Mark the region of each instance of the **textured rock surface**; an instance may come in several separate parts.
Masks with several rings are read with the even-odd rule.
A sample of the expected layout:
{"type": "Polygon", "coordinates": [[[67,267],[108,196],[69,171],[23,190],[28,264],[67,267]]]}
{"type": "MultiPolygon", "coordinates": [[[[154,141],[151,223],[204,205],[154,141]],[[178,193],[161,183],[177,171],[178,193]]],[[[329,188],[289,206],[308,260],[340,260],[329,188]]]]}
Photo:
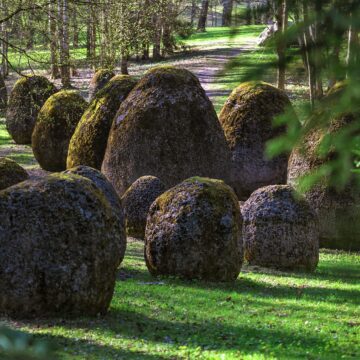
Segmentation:
{"type": "Polygon", "coordinates": [[[125,193],[121,200],[124,208],[126,219],[126,226],[127,234],[130,236],[143,239],[145,235],[145,230],[147,217],[150,206],[156,199],[159,196],[165,191],[165,186],[159,179],[153,176],[144,176],[135,181],[125,193]]]}
{"type": "Polygon", "coordinates": [[[99,91],[82,117],[70,142],[67,161],[67,167],[69,168],[80,165],[86,165],[100,170],[102,164],[110,130],[114,117],[121,103],[125,100],[129,93],[136,84],[136,82],[131,76],[119,75],[112,78],[106,86],[100,91],[99,91]]]}
{"type": "Polygon", "coordinates": [[[286,128],[282,127],[273,128],[273,119],[284,112],[286,108],[290,108],[291,104],[285,93],[270,85],[262,82],[249,82],[241,85],[233,91],[220,113],[220,121],[232,153],[232,171],[230,184],[235,190],[239,198],[246,200],[254,190],[267,185],[286,183],[288,156],[284,155],[268,160],[265,154],[265,148],[267,141],[277,137],[285,132],[286,128]]]}
{"type": "Polygon", "coordinates": [[[145,238],[145,257],[149,271],[155,275],[173,275],[185,278],[197,278],[214,281],[232,281],[237,278],[242,265],[243,257],[241,230],[242,221],[237,198],[233,190],[221,181],[211,179],[194,177],[185,181],[164,193],[151,206],[147,222],[145,238]]]}
{"type": "Polygon", "coordinates": [[[96,96],[99,91],[104,88],[111,79],[115,76],[114,72],[108,69],[100,69],[98,70],[97,70],[92,79],[89,86],[89,101],[91,102],[96,96]]]}
{"type": "Polygon", "coordinates": [[[40,76],[32,76],[28,77],[23,77],[17,81],[10,95],[9,100],[6,117],[6,123],[7,129],[14,141],[18,144],[31,144],[31,137],[39,111],[48,98],[57,91],[54,85],[44,77],[40,76]]]}
{"type": "Polygon", "coordinates": [[[29,177],[25,169],[24,169],[14,161],[10,159],[6,158],[0,157],[0,191],[6,188],[14,185],[23,181],[27,180],[29,177]]]}
{"type": "MultiPolygon", "coordinates": [[[[320,246],[326,248],[349,250],[360,250],[360,189],[354,182],[349,184],[342,190],[338,190],[328,185],[326,179],[319,185],[317,185],[305,194],[310,204],[315,210],[319,217],[320,235],[320,246]]],[[[312,129],[306,137],[300,147],[294,149],[289,159],[288,174],[288,183],[297,186],[297,179],[301,176],[311,173],[336,155],[336,153],[329,153],[327,157],[319,157],[317,150],[323,138],[328,133],[333,133],[341,129],[354,120],[354,116],[347,115],[339,119],[334,120],[328,130],[317,128],[312,129]]]]}
{"type": "Polygon", "coordinates": [[[228,180],[230,155],[223,132],[212,104],[206,95],[197,78],[188,70],[165,66],[155,68],[149,71],[137,85],[122,104],[116,116],[111,130],[103,164],[102,171],[113,184],[118,193],[122,196],[131,184],[140,177],[150,174],[159,178],[163,181],[166,187],[171,187],[191,176],[204,176],[228,180]]]}
{"type": "Polygon", "coordinates": [[[34,155],[42,168],[49,171],[61,171],[66,169],[66,163],[69,143],[78,123],[87,107],[87,103],[77,91],[63,90],[51,96],[46,102],[39,113],[32,136],[32,144],[34,155]]]}
{"type": "Polygon", "coordinates": [[[0,312],[15,317],[50,316],[90,316],[106,312],[112,298],[117,269],[121,260],[121,249],[125,240],[124,233],[117,215],[103,194],[92,181],[80,176],[68,174],[54,174],[40,180],[27,181],[0,192],[0,306],[0,312]]]}
{"type": "Polygon", "coordinates": [[[285,185],[273,185],[256,190],[241,208],[244,221],[243,228],[243,235],[245,258],[250,263],[248,264],[287,270],[301,270],[312,271],[316,268],[319,258],[319,236],[318,219],[306,200],[295,193],[292,187],[285,185]]]}

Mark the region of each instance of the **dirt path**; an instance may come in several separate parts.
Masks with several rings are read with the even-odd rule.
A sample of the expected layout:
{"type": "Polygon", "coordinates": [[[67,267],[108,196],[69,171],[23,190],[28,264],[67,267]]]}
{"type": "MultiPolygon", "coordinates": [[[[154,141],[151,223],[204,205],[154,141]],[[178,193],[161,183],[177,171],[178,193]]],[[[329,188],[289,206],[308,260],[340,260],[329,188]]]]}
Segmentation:
{"type": "MultiPolygon", "coordinates": [[[[197,49],[176,55],[158,64],[163,64],[167,64],[186,68],[194,73],[199,79],[203,87],[216,107],[218,100],[229,94],[232,90],[224,90],[221,80],[222,75],[222,71],[227,62],[242,52],[250,50],[254,48],[254,42],[250,42],[239,45],[236,44],[212,43],[210,47],[197,49]]],[[[0,137],[0,157],[6,156],[12,158],[27,169],[32,177],[43,176],[46,172],[41,170],[34,157],[30,146],[17,145],[11,141],[9,142],[0,137]]],[[[92,69],[79,69],[77,76],[72,78],[72,83],[87,100],[89,83],[93,75],[92,69]]],[[[157,65],[153,63],[137,64],[139,63],[131,63],[129,69],[130,75],[140,76],[150,68],[157,65]]],[[[8,90],[11,90],[18,76],[13,75],[8,78],[7,83],[8,90]]],[[[0,119],[0,134],[6,133],[4,119],[0,119]]],[[[60,88],[60,82],[55,80],[55,84],[60,88]]]]}

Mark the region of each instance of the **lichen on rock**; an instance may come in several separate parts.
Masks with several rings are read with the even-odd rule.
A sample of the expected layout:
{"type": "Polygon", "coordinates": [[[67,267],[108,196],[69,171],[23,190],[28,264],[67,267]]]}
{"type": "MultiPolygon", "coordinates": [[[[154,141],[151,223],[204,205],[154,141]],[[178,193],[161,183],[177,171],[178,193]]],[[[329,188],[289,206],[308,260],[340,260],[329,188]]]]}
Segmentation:
{"type": "Polygon", "coordinates": [[[78,92],[73,90],[62,90],[49,98],[43,106],[39,113],[32,136],[32,146],[35,157],[44,170],[53,171],[61,171],[66,169],[66,163],[69,144],[71,138],[75,130],[77,125],[88,105],[78,92]]]}
{"type": "MultiPolygon", "coordinates": [[[[360,190],[358,185],[356,179],[352,179],[343,189],[336,188],[328,182],[328,178],[324,178],[321,182],[313,187],[305,193],[305,196],[319,217],[320,233],[320,246],[326,248],[357,251],[360,250],[360,190]]],[[[346,87],[346,82],[340,82],[331,89],[328,94],[322,101],[322,110],[314,114],[313,117],[308,119],[304,126],[310,128],[302,141],[292,152],[289,159],[288,170],[288,183],[298,188],[298,182],[301,177],[312,174],[323,165],[337,156],[336,149],[332,148],[327,154],[319,154],[319,147],[325,136],[333,135],[349,126],[354,122],[360,119],[359,114],[348,113],[344,113],[336,117],[328,117],[322,112],[327,110],[327,103],[333,103],[339,99],[346,87]],[[318,121],[322,117],[331,121],[325,125],[323,121],[318,121]]]]}
{"type": "Polygon", "coordinates": [[[291,104],[286,93],[264,82],[248,82],[242,84],[234,90],[226,102],[219,116],[228,144],[232,153],[232,169],[230,185],[234,188],[240,200],[246,200],[253,191],[263,186],[275,184],[286,184],[288,155],[282,155],[272,159],[267,158],[265,152],[267,142],[285,133],[286,127],[274,127],[273,122],[276,117],[287,111],[292,111],[291,104]]]}
{"type": "Polygon", "coordinates": [[[241,208],[243,219],[243,235],[245,258],[250,265],[254,265],[285,270],[293,270],[314,271],[319,261],[319,233],[318,220],[316,214],[310,207],[309,203],[290,186],[286,185],[272,185],[258,189],[254,192],[241,208]]]}
{"type": "Polygon", "coordinates": [[[29,180],[0,192],[0,275],[0,313],[15,317],[34,317],[55,316],[59,317],[80,316],[95,316],[106,312],[111,301],[115,284],[117,270],[122,257],[121,252],[126,238],[118,216],[102,191],[90,179],[73,174],[54,174],[38,180],[29,180]]]}
{"type": "Polygon", "coordinates": [[[121,197],[132,183],[140,177],[150,174],[159,178],[163,181],[166,187],[171,187],[191,176],[205,176],[228,180],[230,155],[223,132],[212,104],[206,95],[195,75],[184,69],[167,66],[160,66],[148,71],[131,92],[127,98],[121,105],[112,125],[102,167],[102,171],[112,183],[121,197]]]}
{"type": "Polygon", "coordinates": [[[56,88],[47,78],[40,76],[27,76],[19,79],[15,84],[13,89],[10,94],[6,117],[6,126],[9,133],[13,139],[17,144],[31,144],[31,139],[37,116],[41,108],[48,98],[57,92],[56,88]]]}
{"type": "Polygon", "coordinates": [[[161,180],[153,176],[143,176],[134,182],[125,193],[121,199],[124,208],[126,220],[126,228],[128,236],[143,239],[145,235],[145,230],[147,217],[150,206],[156,199],[159,196],[165,191],[165,186],[161,181],[161,180]]]}
{"type": "Polygon", "coordinates": [[[73,135],[70,142],[67,161],[67,167],[69,168],[80,165],[86,165],[100,170],[104,156],[110,130],[114,117],[122,102],[125,100],[129,93],[136,84],[136,80],[129,76],[123,75],[119,75],[112,78],[104,88],[98,92],[79,122],[73,135]]]}
{"type": "Polygon", "coordinates": [[[96,96],[99,91],[102,90],[115,75],[115,74],[112,70],[108,69],[98,69],[95,73],[93,77],[90,82],[89,89],[89,102],[91,102],[96,96]]]}
{"type": "Polygon", "coordinates": [[[30,177],[29,176],[25,169],[24,169],[18,164],[14,161],[8,158],[0,157],[0,190],[2,190],[9,187],[26,180],[30,177]]]}
{"type": "Polygon", "coordinates": [[[195,278],[213,281],[234,281],[238,277],[243,261],[243,253],[241,231],[242,221],[237,198],[233,190],[221,180],[193,177],[177,185],[158,197],[151,206],[147,221],[145,237],[145,256],[148,269],[154,275],[171,275],[191,279],[195,278]]]}

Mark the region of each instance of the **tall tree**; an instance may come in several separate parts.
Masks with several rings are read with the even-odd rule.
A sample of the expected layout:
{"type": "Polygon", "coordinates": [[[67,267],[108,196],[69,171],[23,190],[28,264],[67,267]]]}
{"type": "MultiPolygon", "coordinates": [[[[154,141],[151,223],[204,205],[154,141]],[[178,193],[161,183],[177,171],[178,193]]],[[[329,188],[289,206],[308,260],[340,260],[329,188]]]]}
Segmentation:
{"type": "Polygon", "coordinates": [[[197,26],[198,31],[203,32],[207,31],[206,30],[207,19],[209,6],[209,0],[202,0],[202,2],[200,14],[198,22],[198,28],[197,26]]]}
{"type": "Polygon", "coordinates": [[[232,20],[233,2],[233,0],[222,0],[223,8],[222,22],[222,26],[231,26],[232,20]]]}

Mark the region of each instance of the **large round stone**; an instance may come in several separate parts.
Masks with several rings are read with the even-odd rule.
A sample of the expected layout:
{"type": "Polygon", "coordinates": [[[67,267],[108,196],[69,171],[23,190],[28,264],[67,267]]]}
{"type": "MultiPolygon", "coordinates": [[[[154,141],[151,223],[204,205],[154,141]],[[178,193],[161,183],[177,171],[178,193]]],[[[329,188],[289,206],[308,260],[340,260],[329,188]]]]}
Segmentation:
{"type": "Polygon", "coordinates": [[[7,129],[14,141],[18,144],[31,144],[31,139],[38,113],[47,99],[57,91],[56,87],[48,80],[44,77],[40,76],[31,76],[29,77],[23,77],[17,81],[10,95],[9,100],[6,117],[6,123],[7,129]]]}
{"type": "Polygon", "coordinates": [[[108,83],[115,75],[115,74],[112,70],[106,69],[100,69],[95,72],[95,73],[93,77],[90,82],[89,89],[89,101],[91,102],[96,96],[99,91],[105,87],[108,83]]]}
{"type": "Polygon", "coordinates": [[[14,161],[8,158],[0,157],[0,191],[8,187],[12,186],[28,179],[29,177],[25,169],[24,169],[14,161]]]}
{"type": "Polygon", "coordinates": [[[318,219],[306,200],[296,193],[292,187],[285,185],[273,185],[257,189],[245,203],[241,209],[244,221],[243,228],[243,235],[245,258],[249,264],[286,270],[299,270],[312,271],[316,268],[319,258],[319,236],[318,219]]]}
{"type": "Polygon", "coordinates": [[[66,169],[66,163],[69,143],[78,123],[87,107],[87,103],[77,91],[70,90],[63,90],[51,96],[46,102],[39,113],[32,136],[32,144],[34,155],[42,168],[48,171],[61,171],[66,169]]]}
{"type": "MultiPolygon", "coordinates": [[[[320,233],[320,246],[325,248],[360,251],[360,190],[356,180],[353,180],[342,189],[338,189],[328,183],[328,179],[325,179],[304,194],[318,215],[319,219],[320,233]]],[[[327,156],[320,156],[318,150],[319,145],[326,134],[334,134],[338,131],[345,128],[356,119],[353,115],[348,114],[337,119],[333,119],[328,129],[319,127],[311,129],[303,140],[302,144],[293,150],[289,159],[288,178],[288,183],[297,187],[299,178],[311,174],[327,162],[336,156],[336,152],[330,151],[327,156]]]]}
{"type": "Polygon", "coordinates": [[[233,91],[220,113],[220,121],[232,153],[232,169],[230,185],[235,189],[239,199],[246,200],[254,190],[267,185],[286,183],[288,155],[284,155],[271,159],[267,158],[265,152],[267,142],[285,133],[286,127],[273,127],[273,121],[275,117],[285,112],[285,109],[291,109],[291,104],[285,92],[263,82],[249,82],[241,85],[233,91]]]}
{"type": "Polygon", "coordinates": [[[122,251],[125,241],[124,224],[120,223],[118,215],[102,192],[92,181],[84,177],[72,174],[54,174],[39,180],[29,180],[0,192],[0,290],[0,312],[15,317],[50,316],[91,316],[107,312],[113,293],[117,270],[123,256],[122,251]]]}
{"type": "Polygon", "coordinates": [[[125,193],[121,200],[124,208],[126,219],[126,229],[128,235],[137,238],[143,239],[145,235],[146,222],[149,209],[151,205],[165,190],[164,184],[157,178],[153,176],[144,176],[135,181],[125,193]]]}
{"type": "Polygon", "coordinates": [[[148,269],[153,275],[172,275],[190,279],[195,278],[213,281],[232,281],[237,279],[242,265],[243,255],[241,232],[242,219],[240,213],[237,197],[231,188],[219,180],[195,177],[187,180],[169,190],[155,200],[150,209],[147,221],[145,240],[145,256],[148,269]]]}
{"type": "Polygon", "coordinates": [[[212,104],[206,95],[197,78],[190,72],[184,69],[165,66],[152,69],[144,76],[122,104],[114,120],[110,134],[103,164],[102,171],[113,184],[118,193],[122,196],[131,184],[140,177],[150,174],[159,178],[163,181],[166,187],[171,187],[191,176],[204,176],[228,180],[230,155],[223,132],[212,104]]]}
{"type": "Polygon", "coordinates": [[[86,165],[100,170],[102,164],[110,130],[114,117],[121,104],[126,98],[131,90],[136,85],[136,81],[131,76],[119,75],[111,79],[109,83],[100,91],[99,91],[82,117],[70,142],[67,161],[67,167],[69,168],[80,165],[86,165]]]}

